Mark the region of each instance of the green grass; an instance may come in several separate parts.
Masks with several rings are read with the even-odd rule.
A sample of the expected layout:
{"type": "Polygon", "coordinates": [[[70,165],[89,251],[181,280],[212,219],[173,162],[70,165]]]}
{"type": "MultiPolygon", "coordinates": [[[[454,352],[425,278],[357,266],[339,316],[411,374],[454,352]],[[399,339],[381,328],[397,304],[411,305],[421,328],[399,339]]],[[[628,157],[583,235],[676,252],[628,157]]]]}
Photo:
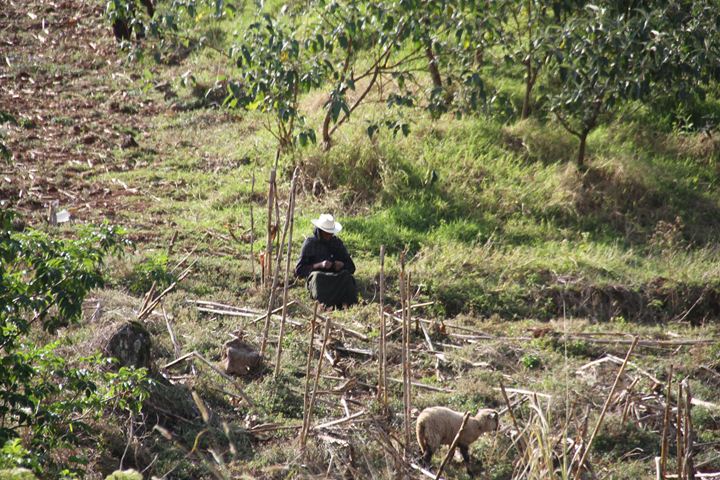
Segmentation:
{"type": "MultiPolygon", "coordinates": [[[[335,316],[377,339],[376,279],[381,244],[386,247],[387,302],[396,306],[400,253],[406,250],[417,301],[436,301],[422,315],[503,336],[526,338],[536,328],[582,332],[615,332],[667,339],[670,333],[691,337],[717,335],[715,305],[720,287],[720,251],[714,243],[720,233],[717,148],[701,134],[682,132],[651,108],[631,106],[590,135],[588,170],[578,170],[572,162],[578,142],[551,120],[535,117],[521,122],[508,115],[431,118],[417,111],[404,111],[412,130],[406,138],[383,131],[373,141],[366,137],[367,124],[388,113],[375,91],[338,132],[331,151],[313,145],[280,158],[278,177],[282,223],[293,166],[302,167],[292,246],[294,261],[305,236],[312,234],[310,219],[324,212],[334,213],[345,226],[341,236],[356,261],[358,281],[364,304],[335,316]]],[[[126,167],[90,178],[107,185],[119,180],[139,193],[119,198],[119,218],[138,242],[138,251],[110,263],[112,290],[99,293],[108,323],[129,316],[140,301],[115,291],[141,295],[154,280],[170,283],[172,266],[193,249],[194,271],[164,303],[185,352],[196,351],[215,362],[220,359],[220,346],[239,329],[254,334],[253,327],[235,318],[202,314],[184,301],[190,297],[267,309],[267,293],[252,287],[249,242],[230,239],[229,228],[241,235],[250,229],[250,206],[254,216],[255,253],[265,245],[267,181],[276,146],[259,113],[229,112],[204,103],[204,91],[236,73],[223,57],[210,49],[189,50],[174,64],[154,64],[150,58],[128,68],[151,74],[131,81],[113,80],[113,87],[160,105],[138,152],[119,150],[111,152],[126,167]],[[167,81],[175,97],[152,87],[167,81]],[[168,242],[178,232],[174,254],[166,256],[168,242]],[[190,72],[195,80],[181,82],[183,73],[190,72]]],[[[433,356],[418,356],[414,364],[416,380],[453,389],[451,394],[412,389],[414,408],[443,404],[461,410],[505,405],[495,388],[500,382],[554,396],[547,408],[557,419],[566,412],[565,395],[570,391],[586,402],[607,392],[574,375],[576,369],[608,352],[621,356],[627,347],[577,340],[564,344],[556,335],[537,339],[478,342],[447,350],[446,380],[438,379],[433,356]],[[467,362],[487,362],[487,367],[471,367],[467,362]]],[[[281,381],[273,381],[268,371],[262,378],[240,380],[260,408],[252,410],[219,391],[205,370],[194,385],[221,419],[233,422],[297,422],[301,408],[307,332],[291,329],[285,339],[281,381]]],[[[323,473],[330,460],[327,448],[311,440],[305,463],[297,462],[296,433],[280,432],[263,442],[238,441],[243,450],[230,460],[220,425],[211,425],[209,445],[224,453],[232,473],[279,478],[323,473]]],[[[593,449],[601,478],[636,478],[652,472],[652,458],[617,460],[638,445],[654,455],[659,434],[623,424],[615,410],[593,449]]],[[[716,349],[699,346],[670,351],[641,347],[633,361],[661,379],[671,361],[688,376],[701,364],[716,369],[720,363],[716,349]]],[[[484,439],[473,446],[473,455],[484,460],[488,478],[510,479],[516,453],[507,437],[484,439]]],[[[160,455],[154,474],[176,468],[177,478],[199,478],[210,473],[181,450],[157,442],[150,451],[160,455]]],[[[392,468],[371,430],[348,429],[347,435],[368,471],[389,472],[392,468]]],[[[251,4],[234,19],[222,19],[193,34],[220,49],[251,20],[251,4]]],[[[492,83],[516,109],[524,93],[519,72],[495,68],[492,83]]],[[[159,361],[171,361],[173,349],[162,316],[148,319],[159,361]]],[[[311,125],[318,129],[323,115],[322,100],[327,88],[307,93],[300,104],[311,125]]],[[[715,413],[693,413],[703,441],[715,441],[720,429],[715,413]]],[[[352,358],[348,372],[370,386],[375,382],[375,364],[352,358]]],[[[191,447],[201,426],[177,426],[182,444],[191,447]]],[[[717,387],[692,380],[697,397],[713,402],[717,387]]],[[[318,405],[318,418],[344,416],[337,404],[318,405]]],[[[401,411],[400,385],[391,385],[393,412],[401,411]]],[[[308,300],[300,281],[291,288],[292,297],[308,300]]],[[[460,464],[449,466],[452,478],[467,478],[460,464]]],[[[524,404],[516,412],[527,421],[533,412],[524,404]]],[[[320,389],[334,388],[338,383],[322,378],[320,389]]],[[[79,341],[93,335],[86,330],[73,332],[79,341]]],[[[278,10],[282,2],[267,2],[265,9],[278,10]]],[[[400,367],[394,363],[389,374],[399,379],[400,367]]],[[[397,415],[386,423],[400,430],[397,415]]],[[[364,389],[362,401],[372,398],[371,389],[364,389]]],[[[440,333],[432,341],[453,342],[440,333]]],[[[573,415],[582,417],[584,405],[578,405],[573,415]]],[[[641,392],[653,387],[642,379],[641,392]]],[[[117,132],[136,133],[123,125],[117,132]]]]}

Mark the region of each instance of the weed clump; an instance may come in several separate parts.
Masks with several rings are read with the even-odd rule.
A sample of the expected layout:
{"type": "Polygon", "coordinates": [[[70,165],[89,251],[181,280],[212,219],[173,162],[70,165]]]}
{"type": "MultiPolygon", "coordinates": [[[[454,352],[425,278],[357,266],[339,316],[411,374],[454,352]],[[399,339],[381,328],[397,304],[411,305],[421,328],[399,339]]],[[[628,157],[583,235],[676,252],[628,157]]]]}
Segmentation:
{"type": "Polygon", "coordinates": [[[592,446],[593,451],[602,455],[607,455],[613,458],[619,458],[632,451],[638,451],[648,456],[656,456],[660,454],[660,436],[656,433],[650,432],[642,428],[635,423],[629,421],[624,423],[616,416],[607,418],[602,428],[596,437],[592,446]]]}

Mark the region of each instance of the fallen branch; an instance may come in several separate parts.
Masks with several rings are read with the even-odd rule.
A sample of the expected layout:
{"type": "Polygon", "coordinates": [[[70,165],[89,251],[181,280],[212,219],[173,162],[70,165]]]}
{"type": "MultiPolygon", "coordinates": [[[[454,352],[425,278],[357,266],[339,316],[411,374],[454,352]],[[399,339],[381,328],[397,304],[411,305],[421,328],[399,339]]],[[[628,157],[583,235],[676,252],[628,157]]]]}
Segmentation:
{"type": "Polygon", "coordinates": [[[166,369],[191,358],[196,358],[204,363],[220,376],[233,384],[240,394],[250,407],[254,407],[255,405],[242,388],[237,381],[219,369],[203,356],[196,351],[193,351],[161,367],[162,369],[166,369]]]}
{"type": "MultiPolygon", "coordinates": [[[[330,327],[340,331],[353,337],[367,342],[369,340],[367,336],[361,333],[343,326],[337,322],[333,322],[323,315],[317,314],[317,317],[324,321],[330,321],[330,327]]],[[[313,314],[313,311],[303,303],[297,302],[298,306],[299,306],[309,314],[313,314]]]]}
{"type": "MultiPolygon", "coordinates": [[[[453,393],[456,391],[446,388],[436,387],[418,382],[410,382],[412,386],[423,389],[436,392],[449,393],[453,393]]],[[[403,380],[399,379],[391,378],[389,376],[388,380],[396,383],[403,384],[403,380]]]]}
{"type": "Polygon", "coordinates": [[[635,337],[617,374],[613,385],[607,397],[604,405],[594,429],[591,434],[577,467],[577,472],[575,476],[575,480],[579,480],[582,470],[584,464],[593,442],[599,430],[610,403],[621,377],[634,350],[638,342],[638,337],[635,337]]]}
{"type": "Polygon", "coordinates": [[[312,429],[315,430],[320,430],[324,428],[328,428],[334,426],[347,423],[360,417],[364,415],[366,412],[364,409],[352,415],[348,416],[322,424],[314,426],[312,429]]]}

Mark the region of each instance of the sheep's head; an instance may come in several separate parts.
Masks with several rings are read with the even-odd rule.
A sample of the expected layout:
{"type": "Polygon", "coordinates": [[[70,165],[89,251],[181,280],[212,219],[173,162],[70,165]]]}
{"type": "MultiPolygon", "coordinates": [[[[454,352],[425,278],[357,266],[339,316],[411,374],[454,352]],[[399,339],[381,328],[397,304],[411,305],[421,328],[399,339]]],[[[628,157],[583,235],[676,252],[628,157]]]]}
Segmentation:
{"type": "Polygon", "coordinates": [[[477,422],[481,431],[480,433],[492,432],[497,430],[499,427],[499,417],[498,412],[492,409],[480,409],[474,418],[477,422]]]}

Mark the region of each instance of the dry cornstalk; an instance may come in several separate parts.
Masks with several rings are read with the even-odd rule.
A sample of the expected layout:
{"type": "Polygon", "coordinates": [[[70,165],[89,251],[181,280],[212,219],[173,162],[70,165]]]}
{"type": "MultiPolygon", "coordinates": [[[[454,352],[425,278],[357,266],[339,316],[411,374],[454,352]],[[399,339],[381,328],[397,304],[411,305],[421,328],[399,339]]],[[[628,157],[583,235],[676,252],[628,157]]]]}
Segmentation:
{"type": "Polygon", "coordinates": [[[248,396],[240,384],[234,379],[219,369],[197,351],[192,351],[168,363],[161,367],[163,370],[171,367],[183,361],[189,360],[193,358],[196,358],[206,364],[211,369],[220,376],[234,385],[243,399],[247,402],[250,407],[255,407],[254,403],[248,396]]]}
{"type": "Polygon", "coordinates": [[[175,358],[179,357],[181,354],[181,348],[177,341],[174,331],[172,327],[171,322],[163,306],[162,308],[162,312],[166,323],[166,327],[170,336],[170,338],[174,348],[175,358]]]}
{"type": "MultiPolygon", "coordinates": [[[[266,346],[271,314],[275,297],[275,290],[276,292],[279,276],[279,270],[281,259],[281,250],[279,247],[274,272],[272,278],[272,283],[269,294],[267,313],[264,326],[260,352],[261,357],[265,355],[265,350],[266,346]]],[[[289,207],[288,209],[283,230],[283,241],[288,231],[291,213],[289,207]]],[[[270,243],[270,249],[272,249],[271,241],[270,243]]],[[[282,311],[286,311],[284,307],[282,311]]]]}
{"type": "Polygon", "coordinates": [[[312,359],[314,348],[314,334],[317,317],[318,303],[317,300],[314,305],[313,315],[310,326],[310,333],[308,345],[308,352],[305,376],[306,378],[303,400],[303,423],[301,432],[304,432],[306,421],[306,417],[308,409],[309,397],[310,374],[312,359]]]}
{"type": "Polygon", "coordinates": [[[502,381],[500,381],[500,389],[502,393],[503,398],[507,406],[508,412],[510,415],[515,429],[520,435],[521,430],[519,427],[516,417],[515,417],[513,409],[506,392],[504,385],[502,381]]]}
{"type": "Polygon", "coordinates": [[[685,444],[685,455],[684,466],[685,478],[688,480],[694,480],[695,476],[695,471],[693,453],[694,434],[691,414],[692,406],[692,398],[691,389],[688,381],[686,380],[684,386],[685,396],[685,432],[684,436],[685,444]]]}
{"type": "Polygon", "coordinates": [[[409,293],[409,284],[405,270],[405,251],[401,255],[400,289],[401,303],[403,310],[403,331],[402,354],[403,376],[403,394],[404,416],[404,453],[406,458],[410,456],[411,433],[411,419],[410,415],[411,405],[411,390],[410,386],[411,378],[409,352],[410,324],[409,309],[410,296],[409,293]]]}
{"type": "Polygon", "coordinates": [[[381,244],[380,251],[380,265],[379,288],[379,318],[380,326],[379,349],[378,392],[378,398],[381,402],[383,407],[383,413],[387,414],[388,407],[387,388],[386,353],[386,323],[384,313],[384,292],[385,288],[384,269],[385,246],[381,244]]]}
{"type": "Polygon", "coordinates": [[[296,168],[291,182],[289,203],[286,224],[289,220],[288,240],[287,244],[286,263],[283,293],[283,305],[278,342],[274,377],[277,378],[280,370],[282,350],[282,344],[284,333],[285,323],[287,316],[287,300],[289,281],[289,276],[292,247],[292,237],[294,222],[295,194],[296,184],[299,168],[296,168]]]}
{"type": "Polygon", "coordinates": [[[683,382],[678,382],[677,406],[676,419],[676,438],[677,468],[678,478],[682,479],[683,477],[684,446],[682,425],[683,415],[683,382]]]}
{"type": "Polygon", "coordinates": [[[664,414],[663,427],[661,445],[660,466],[659,470],[660,478],[664,478],[666,474],[666,469],[668,450],[668,434],[670,419],[671,391],[673,371],[673,365],[671,364],[669,369],[668,376],[667,385],[666,402],[664,414]]]}
{"type": "Polygon", "coordinates": [[[585,461],[595,437],[598,432],[618,384],[632,353],[638,342],[638,338],[637,335],[634,339],[618,372],[613,385],[607,397],[597,422],[593,431],[590,436],[582,456],[578,464],[575,480],[579,480],[585,461]]]}
{"type": "Polygon", "coordinates": [[[160,302],[164,296],[171,292],[177,285],[179,283],[187,277],[195,263],[195,261],[189,266],[180,274],[175,282],[174,282],[156,297],[147,303],[142,309],[137,316],[137,320],[141,321],[151,314],[160,302]]]}
{"type": "Polygon", "coordinates": [[[304,427],[301,436],[301,449],[304,451],[308,434],[310,429],[310,425],[312,421],[312,416],[318,388],[319,378],[321,373],[324,356],[325,351],[330,334],[330,319],[328,318],[325,323],[324,337],[320,355],[316,369],[312,394],[309,402],[307,411],[304,416],[306,419],[304,427]]]}
{"type": "MultiPolygon", "coordinates": [[[[368,337],[360,332],[346,327],[336,322],[331,321],[331,326],[347,335],[358,339],[366,342],[370,340],[368,337]]],[[[297,305],[310,314],[312,311],[308,306],[301,302],[297,302],[297,305]]],[[[318,314],[318,318],[324,321],[328,320],[325,316],[318,314]]]]}
{"type": "Polygon", "coordinates": [[[251,186],[250,207],[250,254],[251,266],[253,281],[253,285],[256,289],[258,285],[256,273],[254,253],[254,220],[253,205],[255,182],[255,173],[253,169],[252,176],[251,186]]]}
{"type": "Polygon", "coordinates": [[[434,480],[439,480],[443,470],[450,459],[453,455],[459,441],[462,433],[470,416],[470,412],[465,412],[460,428],[457,433],[445,457],[439,467],[434,480]]]}
{"type": "Polygon", "coordinates": [[[267,211],[267,230],[266,249],[264,258],[263,279],[263,285],[267,287],[269,283],[270,277],[272,250],[273,235],[272,228],[273,207],[276,181],[276,170],[272,169],[270,173],[268,194],[267,211]]]}

